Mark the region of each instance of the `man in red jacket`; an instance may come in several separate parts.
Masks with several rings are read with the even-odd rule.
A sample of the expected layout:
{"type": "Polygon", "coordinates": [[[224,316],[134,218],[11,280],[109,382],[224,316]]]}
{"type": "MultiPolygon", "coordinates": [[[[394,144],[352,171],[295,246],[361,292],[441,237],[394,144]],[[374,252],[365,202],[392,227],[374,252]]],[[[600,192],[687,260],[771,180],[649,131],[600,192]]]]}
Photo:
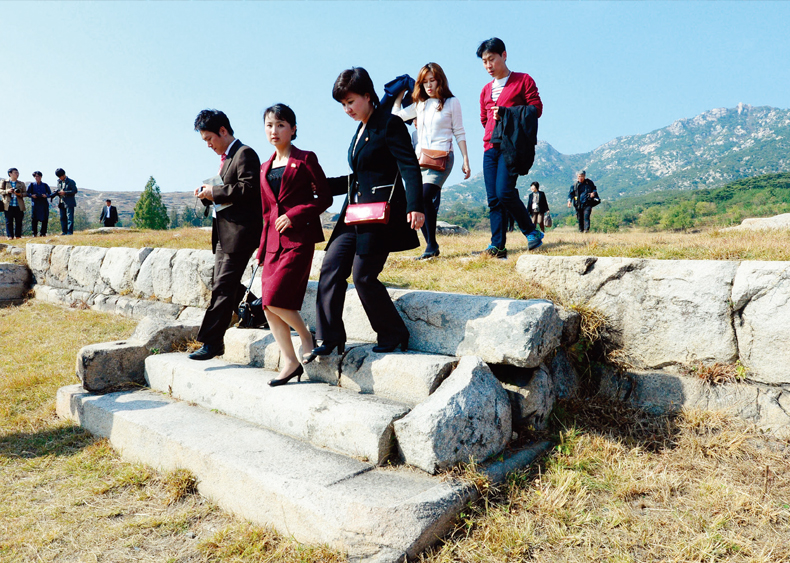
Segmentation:
{"type": "Polygon", "coordinates": [[[484,86],[480,98],[481,121],[484,128],[484,154],[483,171],[489,209],[491,232],[491,243],[484,251],[497,258],[507,258],[506,244],[507,214],[512,216],[527,239],[530,251],[542,245],[543,234],[536,229],[524,204],[516,188],[517,175],[509,172],[505,163],[505,159],[498,143],[491,143],[492,133],[499,118],[499,108],[531,105],[536,107],[538,118],[542,113],[543,106],[535,82],[528,74],[511,72],[506,64],[507,54],[504,42],[495,37],[481,43],[477,50],[477,56],[482,59],[485,69],[494,80],[484,86]]]}

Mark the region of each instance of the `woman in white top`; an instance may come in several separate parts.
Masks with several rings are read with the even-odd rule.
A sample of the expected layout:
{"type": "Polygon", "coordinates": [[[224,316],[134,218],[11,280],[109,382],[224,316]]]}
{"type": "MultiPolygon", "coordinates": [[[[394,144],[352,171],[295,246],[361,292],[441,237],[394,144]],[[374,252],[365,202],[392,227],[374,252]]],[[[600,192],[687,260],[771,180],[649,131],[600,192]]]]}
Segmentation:
{"type": "Polygon", "coordinates": [[[423,149],[442,151],[449,151],[445,170],[440,172],[429,168],[421,167],[423,186],[423,199],[425,203],[425,225],[421,228],[426,241],[426,250],[417,260],[432,258],[439,255],[439,248],[436,238],[436,225],[442,186],[451,172],[454,160],[452,139],[454,135],[463,158],[462,170],[467,180],[471,175],[460,104],[450,91],[445,73],[437,63],[428,63],[419,71],[411,97],[414,103],[404,109],[401,102],[407,90],[402,92],[394,102],[393,113],[406,121],[416,119],[417,144],[415,148],[418,160],[423,149]]]}

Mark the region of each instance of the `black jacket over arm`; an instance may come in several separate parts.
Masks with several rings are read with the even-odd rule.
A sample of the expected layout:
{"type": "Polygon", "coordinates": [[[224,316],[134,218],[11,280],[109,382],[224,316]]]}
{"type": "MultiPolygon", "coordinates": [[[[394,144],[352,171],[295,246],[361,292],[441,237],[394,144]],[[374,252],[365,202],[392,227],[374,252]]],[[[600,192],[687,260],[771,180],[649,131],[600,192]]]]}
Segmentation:
{"type": "MultiPolygon", "coordinates": [[[[329,182],[333,195],[348,194],[350,180],[355,203],[365,203],[386,201],[391,193],[389,188],[373,189],[382,186],[390,186],[396,181],[390,202],[390,216],[388,224],[356,225],[357,239],[356,254],[395,252],[419,247],[418,235],[407,222],[407,213],[412,212],[423,212],[422,181],[420,169],[407,128],[400,118],[379,107],[372,113],[362,136],[357,143],[358,128],[351,140],[348,156],[352,172],[350,176],[330,178],[329,182]]],[[[347,195],[338,222],[327,246],[331,245],[336,236],[349,227],[344,224],[346,209],[349,203],[347,195]]]]}
{"type": "Polygon", "coordinates": [[[534,161],[538,127],[538,108],[531,105],[524,106],[500,107],[498,112],[500,117],[496,124],[491,137],[491,143],[499,143],[504,156],[506,166],[511,174],[527,175],[534,161]]]}
{"type": "Polygon", "coordinates": [[[251,252],[257,248],[260,240],[263,224],[260,185],[260,170],[261,164],[257,153],[251,148],[238,142],[234,142],[222,167],[221,174],[223,185],[213,187],[213,197],[216,204],[232,203],[233,205],[220,211],[213,223],[212,236],[212,251],[216,251],[216,246],[218,239],[224,253],[251,252]]]}

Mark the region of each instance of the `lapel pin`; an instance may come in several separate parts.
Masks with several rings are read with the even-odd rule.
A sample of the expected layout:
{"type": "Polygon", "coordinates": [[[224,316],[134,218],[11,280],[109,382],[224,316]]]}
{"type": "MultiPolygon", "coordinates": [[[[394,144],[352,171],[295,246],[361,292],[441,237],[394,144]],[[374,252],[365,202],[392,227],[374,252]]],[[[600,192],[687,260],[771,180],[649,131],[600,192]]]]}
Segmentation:
{"type": "Polygon", "coordinates": [[[291,163],[291,167],[294,168],[296,168],[296,164],[295,163],[291,163]]]}

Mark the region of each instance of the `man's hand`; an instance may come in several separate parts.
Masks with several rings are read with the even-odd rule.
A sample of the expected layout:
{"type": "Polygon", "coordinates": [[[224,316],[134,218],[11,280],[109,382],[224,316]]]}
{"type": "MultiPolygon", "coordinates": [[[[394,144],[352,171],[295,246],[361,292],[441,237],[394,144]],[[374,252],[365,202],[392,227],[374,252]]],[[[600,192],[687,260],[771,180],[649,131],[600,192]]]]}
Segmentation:
{"type": "Polygon", "coordinates": [[[279,216],[275,221],[275,227],[278,232],[282,234],[288,228],[292,227],[292,223],[289,217],[285,214],[279,216]]]}
{"type": "Polygon", "coordinates": [[[211,186],[206,185],[204,184],[199,188],[195,190],[195,196],[200,199],[204,199],[213,202],[213,192],[211,186]]]}
{"type": "Polygon", "coordinates": [[[571,205],[571,201],[568,201],[567,206],[569,208],[570,208],[572,204],[571,205]]]}
{"type": "Polygon", "coordinates": [[[494,106],[492,109],[493,114],[493,118],[494,120],[498,120],[500,119],[499,114],[498,112],[499,108],[498,106],[494,106]]]}
{"type": "Polygon", "coordinates": [[[416,230],[421,228],[424,224],[425,216],[423,213],[415,212],[409,212],[407,215],[407,222],[409,222],[412,229],[416,230]]]}

